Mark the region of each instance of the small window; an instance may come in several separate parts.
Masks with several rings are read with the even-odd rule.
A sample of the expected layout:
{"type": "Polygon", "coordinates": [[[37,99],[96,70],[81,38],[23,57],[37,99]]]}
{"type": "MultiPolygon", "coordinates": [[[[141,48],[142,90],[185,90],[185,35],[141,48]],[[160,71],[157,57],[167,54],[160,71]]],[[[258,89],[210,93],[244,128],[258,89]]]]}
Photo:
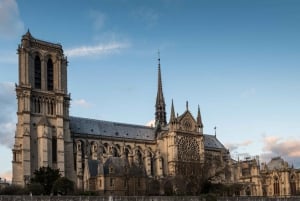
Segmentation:
{"type": "Polygon", "coordinates": [[[111,187],[114,186],[114,178],[110,178],[110,185],[111,187]]]}
{"type": "Polygon", "coordinates": [[[111,165],[109,168],[109,173],[111,173],[109,174],[114,173],[114,169],[111,165]]]}
{"type": "Polygon", "coordinates": [[[34,66],[34,83],[35,88],[40,89],[41,89],[41,64],[40,57],[38,56],[35,57],[34,66]]]}

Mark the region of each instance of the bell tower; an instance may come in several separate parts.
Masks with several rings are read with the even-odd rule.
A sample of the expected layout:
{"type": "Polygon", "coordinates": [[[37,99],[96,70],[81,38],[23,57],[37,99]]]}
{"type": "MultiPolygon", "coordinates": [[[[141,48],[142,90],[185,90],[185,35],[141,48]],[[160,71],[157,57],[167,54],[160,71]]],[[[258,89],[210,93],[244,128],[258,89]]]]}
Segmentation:
{"type": "Polygon", "coordinates": [[[17,105],[18,103],[17,113],[18,121],[16,126],[15,139],[13,150],[13,159],[12,163],[13,169],[13,176],[12,180],[13,184],[24,186],[29,181],[34,171],[40,167],[47,166],[52,168],[59,169],[62,175],[72,179],[73,163],[66,163],[66,158],[72,158],[73,150],[73,146],[70,134],[69,123],[69,106],[70,98],[67,87],[67,58],[63,55],[63,50],[61,45],[40,40],[35,38],[27,30],[27,34],[23,35],[17,51],[19,59],[19,81],[16,85],[17,105]]]}

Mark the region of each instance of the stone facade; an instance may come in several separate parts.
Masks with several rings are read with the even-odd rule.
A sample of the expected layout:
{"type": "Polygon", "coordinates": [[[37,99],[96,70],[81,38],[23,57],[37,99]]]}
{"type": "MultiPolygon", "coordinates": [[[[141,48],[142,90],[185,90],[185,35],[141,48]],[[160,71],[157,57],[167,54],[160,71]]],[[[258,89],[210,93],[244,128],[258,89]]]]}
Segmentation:
{"type": "Polygon", "coordinates": [[[67,77],[67,61],[61,45],[39,40],[27,32],[22,38],[21,43],[18,48],[19,62],[19,80],[16,89],[18,103],[17,122],[13,151],[13,184],[24,186],[29,182],[35,170],[46,165],[59,170],[62,175],[74,181],[78,190],[87,191],[92,191],[100,195],[183,195],[194,195],[199,193],[205,181],[224,184],[239,183],[247,187],[238,194],[265,195],[273,195],[272,186],[279,187],[274,184],[278,181],[280,190],[276,191],[276,195],[286,195],[299,189],[299,177],[298,172],[284,165],[280,170],[260,167],[257,161],[236,162],[231,159],[228,151],[215,135],[208,135],[203,133],[203,124],[199,106],[195,118],[189,108],[188,101],[186,105],[186,111],[180,115],[175,115],[175,108],[172,100],[169,121],[167,121],[165,103],[163,92],[160,59],[158,61],[158,85],[155,109],[155,125],[151,127],[69,116],[70,95],[68,94],[67,77]],[[283,181],[287,185],[282,185],[283,181]]]}
{"type": "Polygon", "coordinates": [[[16,90],[18,102],[18,121],[15,136],[15,143],[13,149],[13,183],[23,186],[30,181],[34,171],[40,167],[47,166],[59,169],[62,175],[74,181],[79,190],[92,191],[105,195],[115,194],[120,195],[135,195],[177,193],[183,189],[189,189],[190,193],[195,193],[199,190],[200,184],[199,180],[203,173],[205,155],[214,155],[222,166],[227,163],[230,154],[214,135],[203,135],[203,125],[199,107],[196,119],[194,118],[187,105],[186,110],[182,115],[175,116],[175,109],[172,101],[170,121],[167,123],[165,103],[163,93],[160,64],[160,59],[158,65],[158,86],[155,116],[156,124],[152,127],[89,119],[69,116],[69,107],[70,97],[67,84],[67,60],[63,53],[62,45],[36,39],[28,31],[22,38],[21,43],[18,48],[19,60],[19,80],[16,90]]]}
{"type": "Polygon", "coordinates": [[[280,157],[271,158],[273,159],[269,163],[265,163],[259,164],[259,160],[257,156],[253,158],[248,158],[244,160],[235,162],[232,167],[234,175],[233,182],[239,183],[243,186],[240,192],[239,191],[240,195],[255,196],[271,196],[282,197],[299,195],[300,185],[300,170],[296,169],[291,166],[280,157]]]}

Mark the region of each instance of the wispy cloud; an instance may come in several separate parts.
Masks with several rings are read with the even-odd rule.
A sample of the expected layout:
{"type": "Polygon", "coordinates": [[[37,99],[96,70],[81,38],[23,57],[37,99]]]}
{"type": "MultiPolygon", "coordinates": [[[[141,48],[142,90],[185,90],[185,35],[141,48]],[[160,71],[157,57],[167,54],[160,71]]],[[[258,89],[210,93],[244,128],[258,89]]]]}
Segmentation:
{"type": "Polygon", "coordinates": [[[92,106],[93,105],[84,99],[78,99],[71,102],[73,103],[73,104],[77,106],[88,108],[92,106]]]}
{"type": "Polygon", "coordinates": [[[14,84],[12,83],[2,83],[4,82],[0,83],[0,114],[4,114],[5,115],[0,115],[0,144],[1,144],[7,147],[11,148],[13,144],[14,135],[16,118],[16,101],[14,89],[14,84]]]}
{"type": "Polygon", "coordinates": [[[112,43],[104,44],[100,44],[93,46],[84,46],[72,48],[65,51],[65,54],[70,57],[90,56],[96,56],[110,54],[117,53],[122,49],[128,48],[130,46],[128,43],[116,42],[110,42],[112,43]]]}
{"type": "Polygon", "coordinates": [[[153,8],[144,7],[140,7],[132,12],[132,16],[136,19],[140,21],[148,28],[150,28],[157,24],[159,17],[159,13],[152,9],[153,8]]]}
{"type": "Polygon", "coordinates": [[[263,152],[261,155],[261,159],[264,161],[269,161],[272,157],[277,156],[281,156],[288,162],[297,166],[300,167],[300,148],[299,150],[300,144],[300,139],[286,139],[280,138],[276,136],[263,136],[263,141],[264,145],[263,148],[263,152]]]}
{"type": "Polygon", "coordinates": [[[107,17],[106,16],[105,14],[99,11],[92,10],[91,12],[90,10],[90,17],[92,18],[93,28],[97,31],[98,31],[103,28],[107,17]]]}
{"type": "Polygon", "coordinates": [[[15,0],[0,0],[0,37],[4,38],[5,39],[12,38],[18,35],[22,32],[24,31],[24,25],[22,21],[19,16],[19,11],[17,3],[15,0]]]}
{"type": "Polygon", "coordinates": [[[254,142],[251,140],[247,140],[242,142],[236,143],[226,143],[225,146],[231,151],[229,152],[233,152],[233,151],[238,149],[238,148],[247,146],[252,144],[254,142]]]}

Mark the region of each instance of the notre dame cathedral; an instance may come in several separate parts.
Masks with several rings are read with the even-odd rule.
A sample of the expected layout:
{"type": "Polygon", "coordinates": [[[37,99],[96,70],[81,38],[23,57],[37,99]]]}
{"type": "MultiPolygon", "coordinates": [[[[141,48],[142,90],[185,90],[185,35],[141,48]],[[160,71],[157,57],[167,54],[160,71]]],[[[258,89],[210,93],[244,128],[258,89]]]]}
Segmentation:
{"type": "Polygon", "coordinates": [[[215,183],[239,183],[243,186],[237,194],[246,195],[283,195],[296,193],[300,187],[299,179],[300,173],[283,162],[272,162],[273,169],[266,164],[261,170],[258,159],[243,161],[236,161],[231,158],[229,152],[219,140],[213,135],[204,134],[202,119],[199,107],[195,118],[186,103],[186,112],[180,115],[175,115],[175,109],[172,101],[169,120],[166,115],[166,106],[163,94],[160,61],[158,59],[158,84],[155,108],[155,126],[151,127],[146,126],[69,116],[70,98],[67,82],[67,59],[60,44],[51,43],[34,38],[29,31],[21,38],[21,43],[18,47],[19,65],[19,79],[16,89],[18,103],[17,114],[18,119],[16,130],[13,151],[13,184],[24,186],[29,182],[36,169],[47,166],[60,170],[61,175],[67,177],[75,183],[78,190],[95,192],[100,195],[156,195],[187,194],[194,195],[200,192],[204,182],[208,180],[215,183]],[[273,164],[281,165],[284,178],[277,174],[273,164]]]}

